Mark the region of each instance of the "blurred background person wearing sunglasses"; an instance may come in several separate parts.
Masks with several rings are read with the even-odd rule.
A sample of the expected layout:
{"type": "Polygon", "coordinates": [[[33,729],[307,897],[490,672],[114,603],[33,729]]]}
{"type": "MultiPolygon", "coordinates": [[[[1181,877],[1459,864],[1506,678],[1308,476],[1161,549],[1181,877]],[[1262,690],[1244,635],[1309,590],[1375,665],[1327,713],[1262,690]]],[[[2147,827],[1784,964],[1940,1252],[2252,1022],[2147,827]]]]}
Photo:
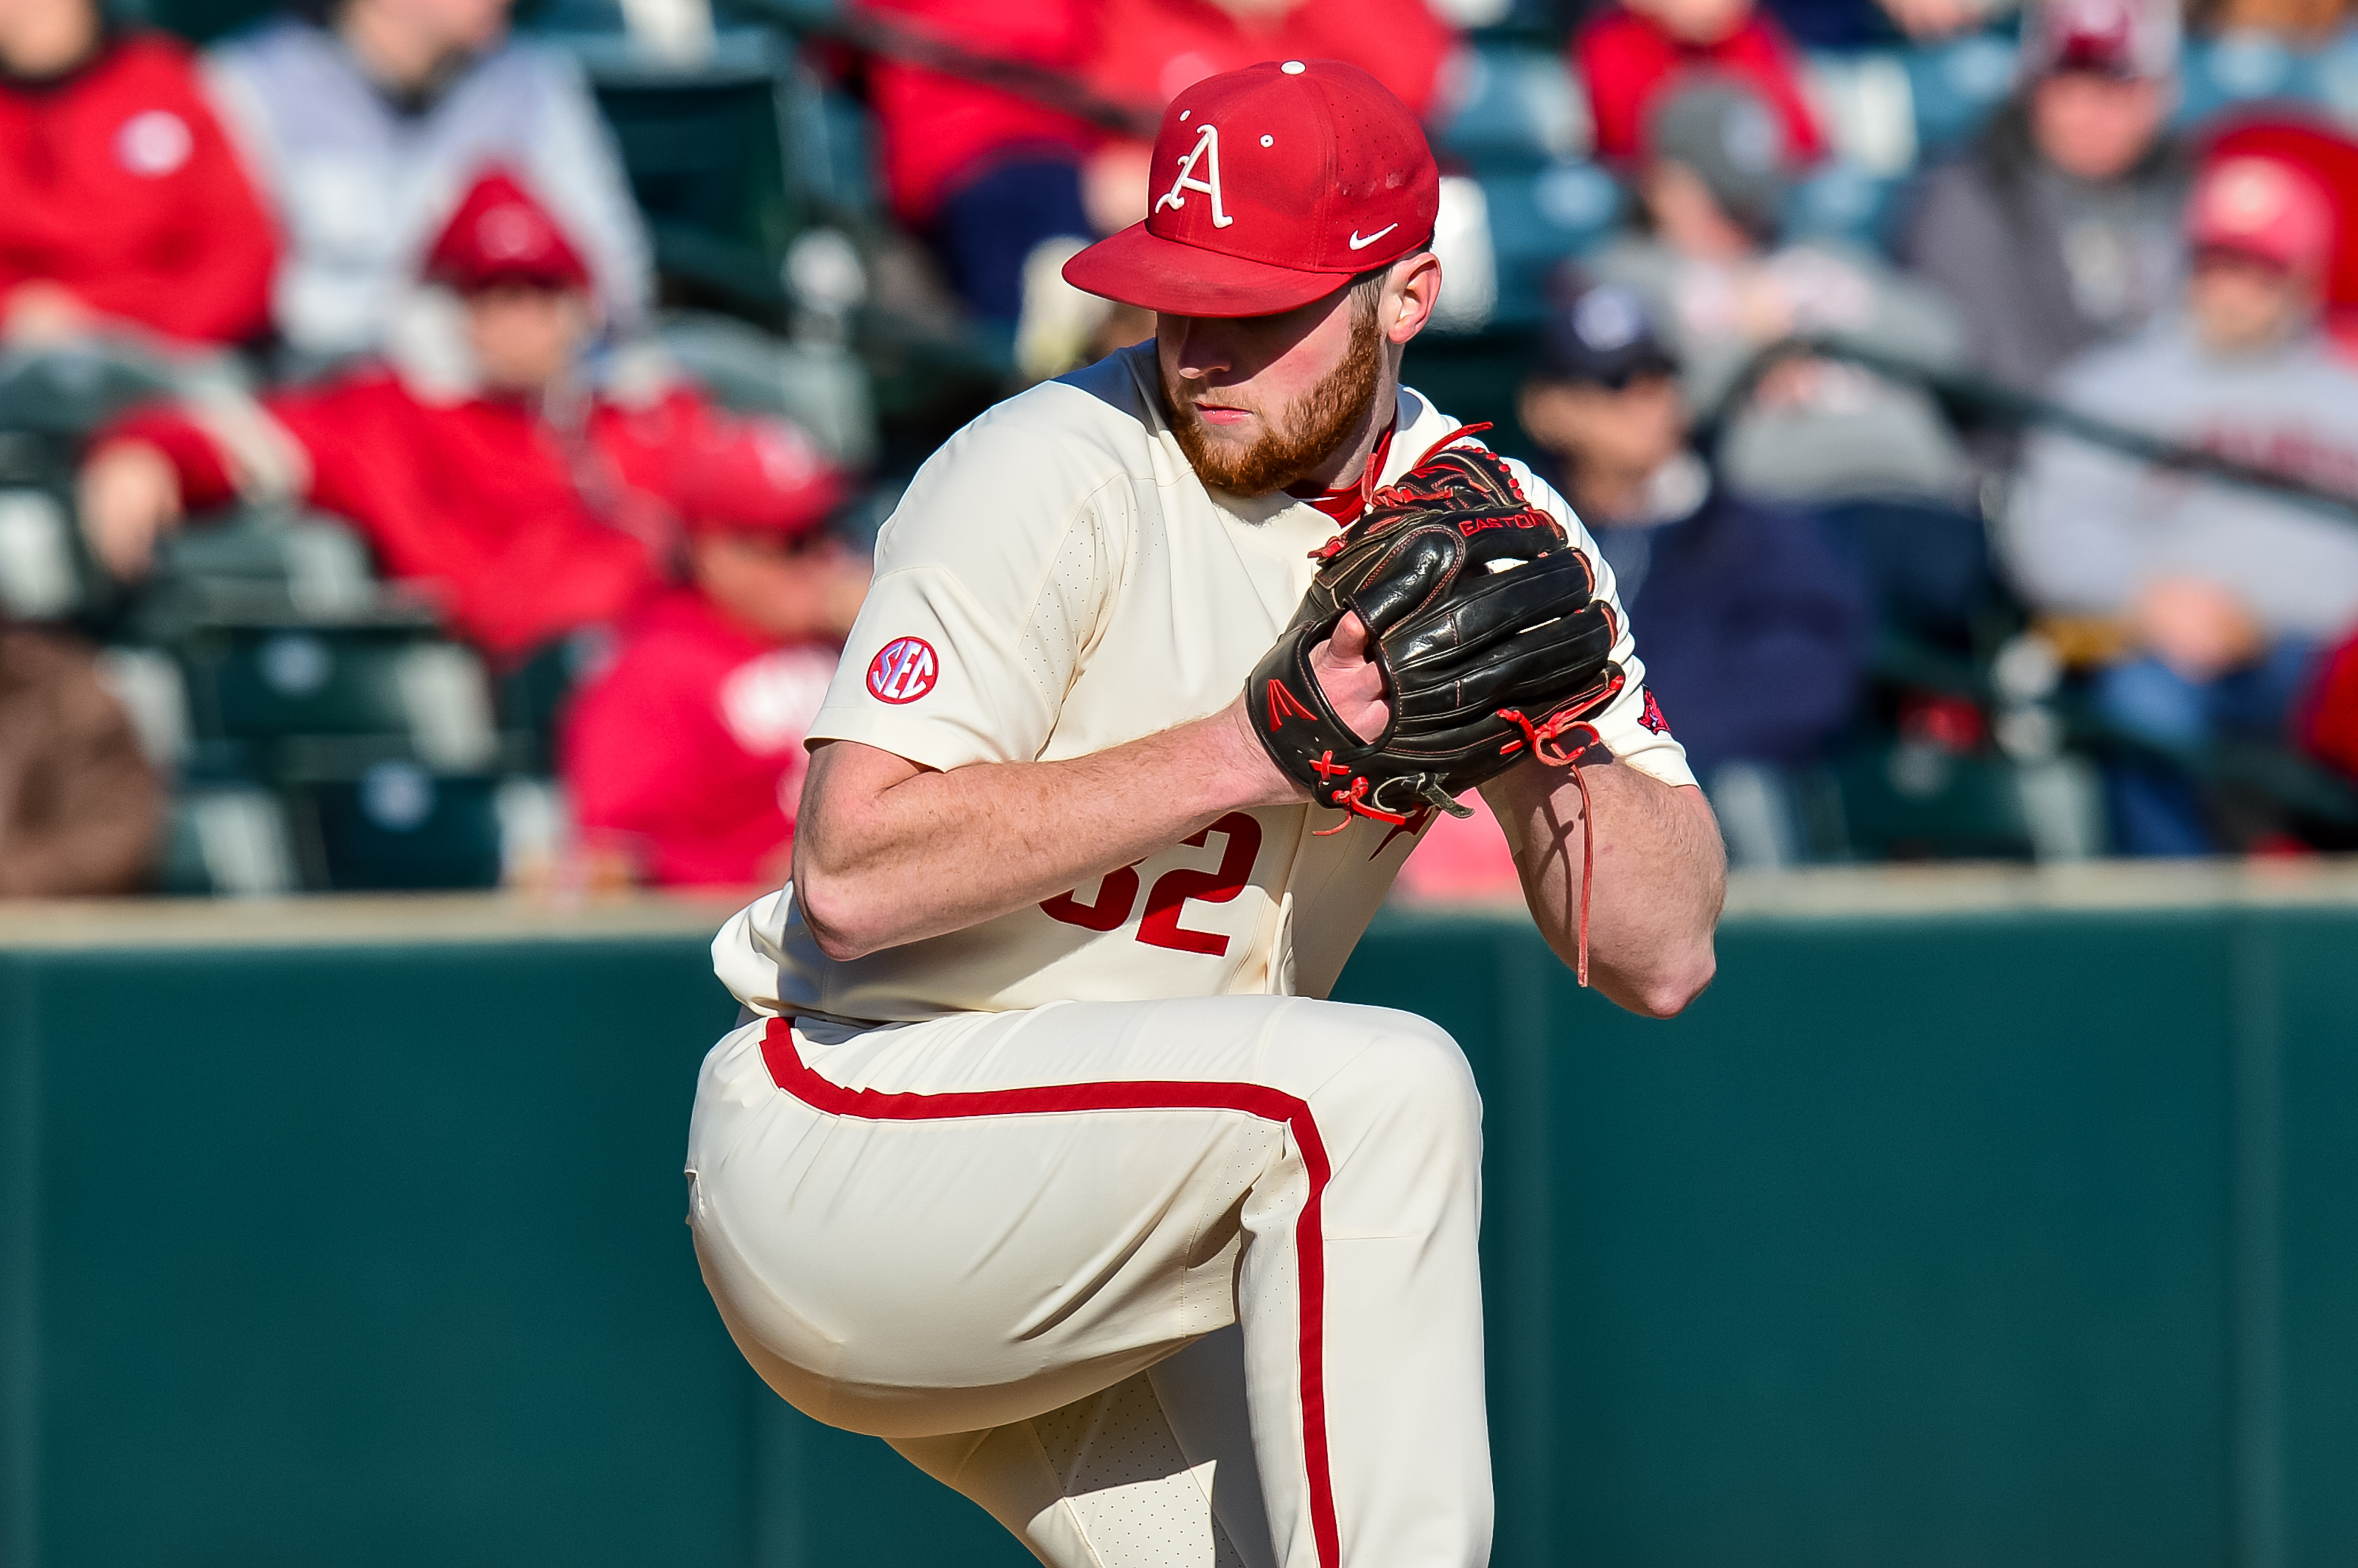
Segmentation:
{"type": "Polygon", "coordinates": [[[1520,393],[1520,419],[1546,454],[1534,462],[1563,492],[1596,540],[1633,620],[1646,628],[1647,681],[1678,729],[1723,818],[1733,858],[1740,864],[1790,864],[1800,853],[1786,771],[1818,755],[1852,710],[1866,661],[1869,620],[1861,586],[1816,513],[1743,497],[1714,473],[1691,443],[1691,418],[1678,383],[1678,366],[1635,294],[1612,286],[1575,289],[1544,328],[1538,361],[1520,393]]]}

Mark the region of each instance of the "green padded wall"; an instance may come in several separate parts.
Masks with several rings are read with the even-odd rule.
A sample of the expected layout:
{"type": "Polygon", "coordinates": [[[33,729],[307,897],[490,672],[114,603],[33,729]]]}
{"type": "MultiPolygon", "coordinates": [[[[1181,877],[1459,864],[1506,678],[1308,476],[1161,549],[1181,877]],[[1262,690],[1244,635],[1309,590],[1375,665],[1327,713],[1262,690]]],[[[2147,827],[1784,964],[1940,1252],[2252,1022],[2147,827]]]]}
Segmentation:
{"type": "MultiPolygon", "coordinates": [[[[1466,1044],[1488,1101],[1485,1239],[1502,1563],[1658,1568],[1943,1565],[2320,1568],[2358,1560],[2358,1217],[2357,892],[2332,878],[2290,885],[2110,873],[2092,884],[2026,874],[1815,881],[1809,897],[1748,892],[1723,932],[1721,979],[1683,1019],[1647,1024],[1579,991],[1515,915],[1390,916],[1345,977],[1351,999],[1425,1011],[1466,1044]]],[[[47,1568],[532,1563],[815,1568],[853,1562],[1013,1568],[1028,1559],[978,1514],[870,1441],[816,1428],[746,1374],[705,1301],[687,1241],[678,1165],[696,1062],[732,1011],[708,975],[708,911],[647,906],[606,918],[539,915],[492,901],[421,900],[0,918],[0,1563],[47,1568]]]]}

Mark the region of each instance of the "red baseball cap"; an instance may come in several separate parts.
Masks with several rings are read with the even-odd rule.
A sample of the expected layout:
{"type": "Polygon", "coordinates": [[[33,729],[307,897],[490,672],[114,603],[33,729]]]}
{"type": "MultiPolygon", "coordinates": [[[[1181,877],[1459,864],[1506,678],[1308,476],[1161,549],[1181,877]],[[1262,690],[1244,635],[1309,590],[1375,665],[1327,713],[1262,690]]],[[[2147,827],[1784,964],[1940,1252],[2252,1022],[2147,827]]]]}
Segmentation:
{"type": "Polygon", "coordinates": [[[692,534],[761,533],[793,540],[817,531],[845,496],[844,478],[801,429],[782,420],[719,416],[674,443],[674,489],[685,526],[692,534]]]}
{"type": "Polygon", "coordinates": [[[2250,256],[2307,277],[2322,273],[2332,249],[2335,219],[2331,202],[2319,184],[2305,172],[2276,158],[2242,155],[2216,160],[2203,170],[2188,202],[2188,241],[2197,250],[2224,250],[2250,256]]]}
{"type": "Polygon", "coordinates": [[[586,263],[549,212],[506,169],[495,167],[487,170],[469,190],[427,254],[425,276],[467,293],[503,284],[523,284],[553,288],[586,288],[591,283],[586,263]]]}
{"type": "Polygon", "coordinates": [[[1420,124],[1405,104],[1363,69],[1332,60],[1267,62],[1206,79],[1177,95],[1164,113],[1151,164],[1148,219],[1077,254],[1064,267],[1065,280],[1087,291],[1166,314],[1225,318],[1258,316],[1291,309],[1332,293],[1353,276],[1418,253],[1430,244],[1438,210],[1439,175],[1420,124]]]}

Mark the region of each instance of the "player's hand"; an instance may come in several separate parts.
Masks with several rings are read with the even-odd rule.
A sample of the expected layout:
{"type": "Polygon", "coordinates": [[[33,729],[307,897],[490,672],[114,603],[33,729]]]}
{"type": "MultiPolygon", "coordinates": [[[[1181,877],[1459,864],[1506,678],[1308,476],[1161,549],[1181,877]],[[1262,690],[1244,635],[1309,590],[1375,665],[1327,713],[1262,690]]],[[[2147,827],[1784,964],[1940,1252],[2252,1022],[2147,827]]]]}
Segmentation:
{"type": "Polygon", "coordinates": [[[1312,649],[1311,665],[1336,717],[1363,741],[1370,741],[1381,734],[1390,719],[1380,669],[1371,656],[1368,631],[1356,612],[1346,611],[1330,639],[1312,649]]]}
{"type": "Polygon", "coordinates": [[[177,473],[165,453],[145,441],[124,441],[106,447],[82,470],[78,484],[78,506],[82,530],[95,556],[119,581],[132,581],[145,577],[152,565],[157,540],[180,520],[182,502],[177,473]]]}
{"type": "MultiPolygon", "coordinates": [[[[1390,718],[1379,668],[1369,656],[1370,642],[1366,626],[1355,613],[1346,612],[1331,637],[1312,648],[1312,668],[1337,716],[1364,741],[1381,733],[1390,718]]],[[[1312,799],[1310,791],[1277,765],[1252,730],[1254,719],[1242,696],[1213,722],[1222,727],[1218,767],[1232,768],[1240,784],[1234,804],[1244,806],[1299,803],[1312,799]]]]}

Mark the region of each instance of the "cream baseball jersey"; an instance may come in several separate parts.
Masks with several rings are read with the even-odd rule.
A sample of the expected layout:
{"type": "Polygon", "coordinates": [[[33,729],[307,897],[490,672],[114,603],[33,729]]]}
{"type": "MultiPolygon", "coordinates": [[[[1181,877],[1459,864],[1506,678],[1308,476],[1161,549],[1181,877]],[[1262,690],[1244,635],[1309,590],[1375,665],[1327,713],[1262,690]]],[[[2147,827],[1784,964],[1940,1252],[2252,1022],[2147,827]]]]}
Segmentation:
{"type": "MultiPolygon", "coordinates": [[[[876,578],[810,737],[864,742],[934,769],[1085,756],[1220,710],[1293,615],[1315,570],[1311,554],[1336,531],[1328,516],[1283,494],[1247,499],[1206,489],[1163,421],[1151,341],[1005,402],[967,427],[925,465],[879,538],[876,578]]],[[[822,955],[802,924],[790,886],[740,913],[714,945],[720,977],[754,1011],[889,1022],[1031,1007],[1055,1000],[1132,1000],[1236,993],[1325,995],[1427,819],[1404,828],[1304,804],[1229,813],[1190,839],[1048,900],[960,931],[840,962],[822,955]]],[[[1629,628],[1614,600],[1627,687],[1595,724],[1619,760],[1674,785],[1693,783],[1682,752],[1648,697],[1629,628]]],[[[1417,394],[1403,389],[1381,483],[1391,483],[1457,427],[1417,394]]],[[[1563,519],[1613,597],[1611,574],[1561,496],[1516,464],[1531,500],[1563,519]]],[[[946,881],[966,874],[954,859],[938,868],[946,881]]]]}

